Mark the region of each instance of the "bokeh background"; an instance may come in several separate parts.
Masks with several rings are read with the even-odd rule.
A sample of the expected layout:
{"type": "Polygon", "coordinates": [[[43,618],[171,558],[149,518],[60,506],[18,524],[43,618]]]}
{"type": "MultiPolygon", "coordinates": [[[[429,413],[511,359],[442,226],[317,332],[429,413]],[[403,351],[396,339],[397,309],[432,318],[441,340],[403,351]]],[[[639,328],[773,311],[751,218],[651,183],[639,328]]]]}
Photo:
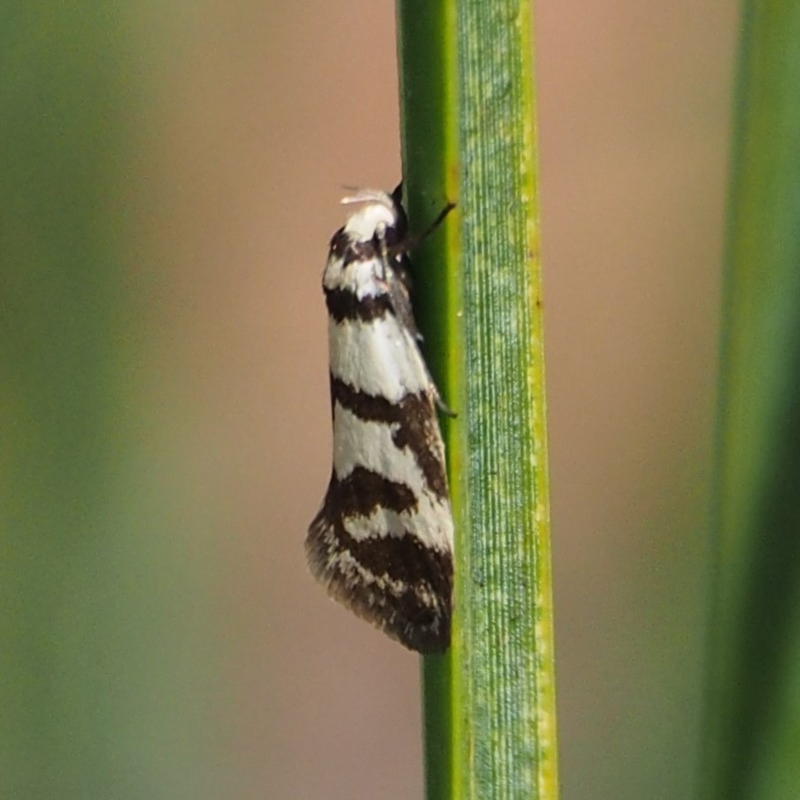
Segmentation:
{"type": "MultiPolygon", "coordinates": [[[[326,320],[319,282],[329,237],[344,218],[338,200],[345,185],[392,187],[400,176],[394,5],[363,0],[305,4],[235,0],[227,3],[137,3],[113,10],[98,2],[5,8],[0,53],[2,335],[0,541],[0,797],[203,799],[422,798],[418,659],[330,603],[306,573],[301,540],[327,486],[330,452],[326,320]]],[[[697,772],[712,550],[708,527],[726,169],[738,8],[735,2],[544,2],[535,9],[552,488],[561,784],[566,800],[688,797],[697,772]]]]}

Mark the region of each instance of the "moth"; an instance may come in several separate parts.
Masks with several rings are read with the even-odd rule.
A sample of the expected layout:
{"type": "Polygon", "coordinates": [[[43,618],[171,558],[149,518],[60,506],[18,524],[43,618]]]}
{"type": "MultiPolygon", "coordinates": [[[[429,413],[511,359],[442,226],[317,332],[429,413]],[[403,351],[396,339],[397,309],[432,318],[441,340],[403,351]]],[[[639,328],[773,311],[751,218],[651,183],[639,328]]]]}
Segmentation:
{"type": "MultiPolygon", "coordinates": [[[[333,598],[407,647],[424,654],[446,651],[450,640],[453,575],[453,525],[445,466],[444,448],[436,411],[444,408],[420,349],[421,340],[411,307],[408,250],[423,237],[410,237],[399,186],[394,193],[362,189],[341,202],[358,206],[332,238],[322,281],[329,319],[330,388],[333,426],[333,470],[321,509],[310,525],[305,544],[310,570],[333,598]]],[[[454,206],[449,203],[423,236],[434,229],[454,206]]]]}

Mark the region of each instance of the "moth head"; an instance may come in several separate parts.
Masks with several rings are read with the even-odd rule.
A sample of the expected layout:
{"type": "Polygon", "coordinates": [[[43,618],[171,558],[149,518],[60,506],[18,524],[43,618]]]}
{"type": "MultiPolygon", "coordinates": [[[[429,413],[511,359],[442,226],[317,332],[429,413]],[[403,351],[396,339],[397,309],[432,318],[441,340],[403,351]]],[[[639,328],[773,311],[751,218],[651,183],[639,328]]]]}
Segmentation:
{"type": "Polygon", "coordinates": [[[377,240],[391,247],[401,241],[406,234],[407,223],[405,212],[397,199],[383,191],[370,189],[361,189],[342,199],[342,205],[362,204],[360,208],[349,216],[343,230],[356,241],[365,242],[377,240]]]}

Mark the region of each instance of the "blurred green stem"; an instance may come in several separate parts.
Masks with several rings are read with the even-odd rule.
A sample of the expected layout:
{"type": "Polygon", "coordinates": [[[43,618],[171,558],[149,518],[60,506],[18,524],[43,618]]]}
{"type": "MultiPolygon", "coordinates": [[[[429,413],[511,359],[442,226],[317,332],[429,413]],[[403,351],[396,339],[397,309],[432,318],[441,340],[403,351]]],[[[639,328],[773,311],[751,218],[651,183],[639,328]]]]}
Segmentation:
{"type": "Polygon", "coordinates": [[[708,698],[708,724],[701,796],[706,800],[800,798],[800,659],[800,382],[800,39],[800,7],[795,3],[766,4],[750,1],[743,6],[728,221],[722,332],[716,512],[718,559],[708,698]]]}

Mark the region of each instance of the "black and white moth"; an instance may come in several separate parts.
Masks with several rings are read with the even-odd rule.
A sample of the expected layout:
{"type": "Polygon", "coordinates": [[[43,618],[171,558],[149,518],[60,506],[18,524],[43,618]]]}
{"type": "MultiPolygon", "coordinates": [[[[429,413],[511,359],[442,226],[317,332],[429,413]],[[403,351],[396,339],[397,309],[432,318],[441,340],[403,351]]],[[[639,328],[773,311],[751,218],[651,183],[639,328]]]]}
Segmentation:
{"type": "MultiPolygon", "coordinates": [[[[449,646],[453,576],[453,527],[444,459],[444,448],[437,417],[440,398],[420,350],[420,338],[412,312],[407,252],[412,243],[398,187],[394,194],[363,189],[341,202],[360,206],[332,238],[322,282],[329,318],[330,381],[333,425],[333,471],[321,510],[311,523],[305,543],[310,569],[333,598],[413,651],[428,653],[442,652],[449,646]]],[[[435,227],[453,207],[449,204],[430,228],[435,227]]]]}

